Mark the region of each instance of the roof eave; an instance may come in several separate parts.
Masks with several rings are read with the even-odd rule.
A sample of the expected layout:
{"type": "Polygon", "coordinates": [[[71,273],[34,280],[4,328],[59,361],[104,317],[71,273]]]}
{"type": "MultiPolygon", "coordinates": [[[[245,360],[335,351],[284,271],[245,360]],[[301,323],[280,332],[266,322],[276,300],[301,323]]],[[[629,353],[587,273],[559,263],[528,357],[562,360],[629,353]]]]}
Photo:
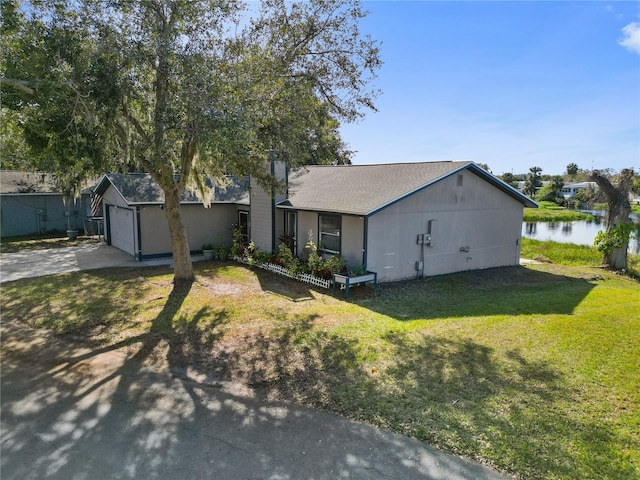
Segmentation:
{"type": "Polygon", "coordinates": [[[327,213],[327,212],[345,215],[358,216],[368,216],[369,214],[365,212],[352,211],[321,208],[305,207],[296,206],[291,204],[288,205],[284,202],[288,202],[290,200],[284,200],[276,204],[276,208],[287,210],[306,211],[312,212],[327,213]]]}
{"type": "Polygon", "coordinates": [[[135,206],[136,204],[128,200],[117,187],[113,181],[109,178],[108,174],[104,174],[103,178],[99,182],[94,191],[96,193],[101,195],[105,193],[110,184],[118,194],[124,201],[128,206],[135,206]]]}
{"type": "Polygon", "coordinates": [[[101,178],[99,182],[97,184],[94,189],[94,193],[102,195],[106,190],[110,184],[113,184],[105,173],[101,178]]]}

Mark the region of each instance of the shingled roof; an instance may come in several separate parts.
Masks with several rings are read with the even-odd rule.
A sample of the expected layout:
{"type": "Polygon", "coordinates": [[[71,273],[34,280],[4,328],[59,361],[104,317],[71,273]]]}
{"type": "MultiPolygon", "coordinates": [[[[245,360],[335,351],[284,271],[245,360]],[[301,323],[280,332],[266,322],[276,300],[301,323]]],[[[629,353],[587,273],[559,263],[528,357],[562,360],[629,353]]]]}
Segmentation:
{"type": "MultiPolygon", "coordinates": [[[[133,174],[119,174],[107,173],[102,179],[96,188],[97,193],[103,193],[110,183],[116,189],[129,205],[164,204],[164,194],[161,188],[150,174],[141,173],[133,174]]],[[[234,203],[249,204],[248,183],[245,178],[240,180],[234,177],[225,177],[219,181],[215,182],[209,179],[206,185],[214,189],[211,203],[234,203]]],[[[180,200],[182,204],[197,203],[202,203],[195,193],[185,189],[180,200]]]]}
{"type": "Polygon", "coordinates": [[[535,202],[503,182],[472,162],[466,161],[407,163],[364,165],[325,166],[308,166],[292,174],[289,179],[289,198],[278,204],[279,207],[301,210],[321,211],[368,216],[420,190],[462,170],[469,170],[492,184],[528,207],[538,207],[535,202]]]}

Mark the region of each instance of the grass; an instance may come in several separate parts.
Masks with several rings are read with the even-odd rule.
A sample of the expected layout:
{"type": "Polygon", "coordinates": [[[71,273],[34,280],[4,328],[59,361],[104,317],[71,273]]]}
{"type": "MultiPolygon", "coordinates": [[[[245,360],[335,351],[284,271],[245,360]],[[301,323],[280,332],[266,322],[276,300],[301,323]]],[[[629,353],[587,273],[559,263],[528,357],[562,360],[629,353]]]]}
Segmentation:
{"type": "MultiPolygon", "coordinates": [[[[571,244],[549,241],[541,241],[522,237],[521,256],[524,258],[532,259],[547,263],[553,263],[568,266],[582,266],[599,267],[602,263],[603,255],[593,247],[582,245],[571,244]]],[[[627,270],[632,274],[640,278],[640,255],[633,255],[629,254],[627,260],[627,270]]]]}
{"type": "Polygon", "coordinates": [[[565,265],[578,266],[582,265],[591,266],[599,266],[602,262],[602,254],[594,248],[590,246],[571,244],[549,241],[541,241],[522,237],[521,256],[524,258],[533,259],[544,262],[565,265]]]}
{"type": "Polygon", "coordinates": [[[524,240],[523,252],[543,255],[553,263],[463,273],[385,285],[375,294],[369,287],[353,288],[350,301],[275,275],[226,262],[196,263],[197,281],[188,289],[172,290],[171,271],[163,267],[88,271],[4,283],[0,296],[3,320],[15,319],[84,341],[132,349],[148,363],[192,364],[222,378],[245,382],[267,397],[297,401],[415,437],[438,448],[472,458],[520,479],[640,479],[640,335],[640,283],[603,269],[587,253],[559,253],[574,247],[563,245],[546,251],[539,242],[524,240]]]}
{"type": "MultiPolygon", "coordinates": [[[[528,222],[534,222],[538,221],[547,222],[572,221],[589,220],[593,218],[592,214],[584,213],[579,211],[567,209],[552,202],[539,202],[539,208],[525,208],[523,221],[528,222]]],[[[593,207],[594,210],[607,210],[607,204],[598,204],[593,207]]],[[[640,205],[631,205],[631,210],[633,213],[640,214],[640,205]]]]}
{"type": "Polygon", "coordinates": [[[92,237],[88,237],[78,236],[76,240],[69,240],[65,233],[60,233],[56,236],[52,236],[51,232],[46,234],[16,237],[8,237],[0,239],[0,250],[4,253],[14,253],[22,251],[55,248],[65,248],[71,246],[75,246],[90,243],[96,243],[96,238],[92,237]]]}
{"type": "Polygon", "coordinates": [[[593,215],[574,210],[569,210],[552,202],[539,202],[539,208],[525,208],[523,219],[526,222],[532,222],[541,221],[545,222],[568,221],[591,220],[593,215]]]}

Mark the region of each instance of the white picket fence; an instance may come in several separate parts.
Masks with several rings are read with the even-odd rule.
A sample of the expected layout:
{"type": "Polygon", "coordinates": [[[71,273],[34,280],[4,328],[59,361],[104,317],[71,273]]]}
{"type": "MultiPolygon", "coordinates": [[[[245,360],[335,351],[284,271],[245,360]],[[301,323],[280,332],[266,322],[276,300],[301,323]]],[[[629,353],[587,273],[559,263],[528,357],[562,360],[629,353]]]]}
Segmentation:
{"type": "Polygon", "coordinates": [[[326,280],[307,273],[297,274],[290,273],[292,272],[285,267],[275,264],[268,263],[256,264],[250,264],[245,258],[237,256],[233,256],[232,259],[237,262],[258,267],[286,277],[301,281],[308,284],[327,289],[332,288],[332,279],[326,280]]]}
{"type": "Polygon", "coordinates": [[[305,283],[311,284],[319,287],[327,289],[331,288],[332,284],[332,280],[330,279],[326,280],[312,275],[311,274],[303,273],[298,276],[297,279],[305,283]]]}

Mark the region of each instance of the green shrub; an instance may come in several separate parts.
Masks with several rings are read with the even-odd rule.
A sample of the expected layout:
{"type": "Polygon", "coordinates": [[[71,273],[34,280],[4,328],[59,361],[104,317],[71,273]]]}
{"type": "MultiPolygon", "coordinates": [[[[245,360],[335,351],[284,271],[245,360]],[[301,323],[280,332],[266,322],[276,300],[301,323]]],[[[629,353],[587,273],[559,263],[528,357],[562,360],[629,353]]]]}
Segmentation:
{"type": "Polygon", "coordinates": [[[334,255],[327,259],[324,263],[324,268],[328,270],[332,274],[341,272],[347,270],[347,263],[341,255],[334,255]]]}
{"type": "Polygon", "coordinates": [[[353,277],[365,274],[367,270],[364,265],[359,265],[349,269],[349,276],[353,277]]]}
{"type": "Polygon", "coordinates": [[[555,203],[557,197],[556,192],[551,185],[545,185],[539,190],[535,196],[536,202],[542,202],[542,201],[555,203]]]}
{"type": "Polygon", "coordinates": [[[330,279],[334,273],[342,272],[346,267],[346,263],[341,255],[333,255],[325,259],[318,253],[318,248],[310,238],[305,247],[305,251],[307,255],[307,265],[309,270],[312,275],[326,279],[330,279]]]}
{"type": "Polygon", "coordinates": [[[244,256],[246,247],[247,247],[246,238],[239,226],[234,226],[232,232],[232,241],[231,254],[237,256],[242,257],[244,256]]]}
{"type": "Polygon", "coordinates": [[[250,265],[266,263],[269,258],[269,254],[257,248],[252,240],[244,250],[244,257],[250,265]]]}
{"type": "Polygon", "coordinates": [[[278,250],[278,255],[281,265],[286,268],[293,274],[300,273],[302,269],[300,259],[294,256],[292,251],[289,246],[285,243],[280,243],[278,250]]]}
{"type": "Polygon", "coordinates": [[[613,248],[621,248],[623,245],[628,244],[633,228],[633,224],[619,224],[608,231],[602,230],[598,232],[594,240],[594,245],[596,246],[597,250],[606,255],[610,254],[613,248]]]}
{"type": "Polygon", "coordinates": [[[324,269],[322,256],[318,254],[318,248],[312,240],[309,240],[304,248],[307,255],[307,264],[311,274],[316,276],[320,276],[320,272],[324,269]]]}

